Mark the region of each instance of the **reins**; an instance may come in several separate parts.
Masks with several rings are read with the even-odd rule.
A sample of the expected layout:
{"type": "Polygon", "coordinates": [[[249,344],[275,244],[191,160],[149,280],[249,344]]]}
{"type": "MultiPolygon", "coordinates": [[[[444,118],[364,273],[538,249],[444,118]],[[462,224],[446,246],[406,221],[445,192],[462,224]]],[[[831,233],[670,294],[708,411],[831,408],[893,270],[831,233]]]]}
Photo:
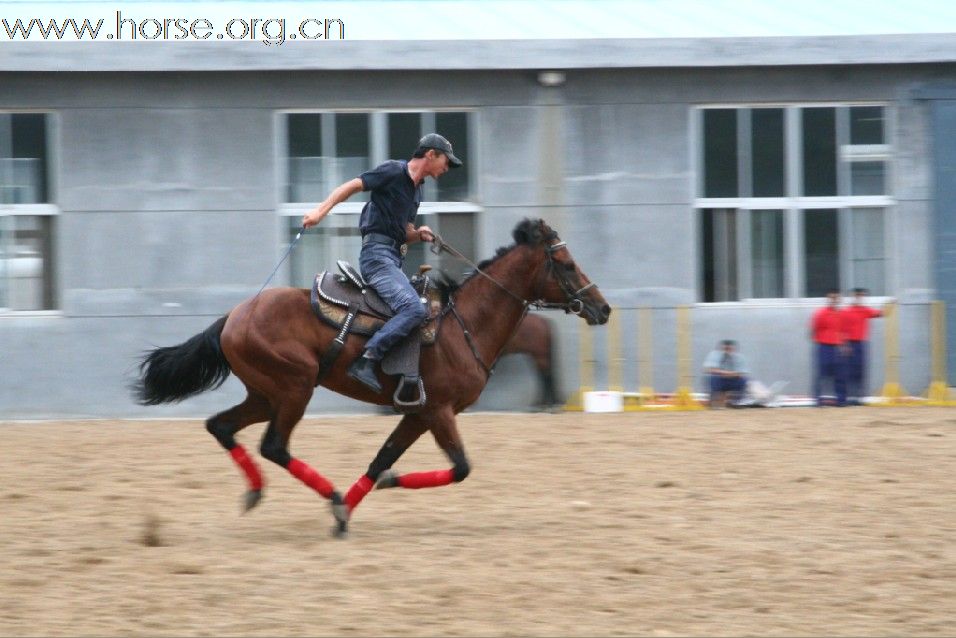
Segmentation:
{"type": "MultiPolygon", "coordinates": [[[[554,271],[560,288],[568,297],[569,301],[565,303],[546,302],[542,300],[529,301],[516,294],[485,272],[458,250],[443,240],[438,234],[434,234],[433,244],[429,249],[434,254],[439,255],[443,250],[472,267],[476,273],[486,278],[522,305],[522,313],[511,334],[504,343],[506,344],[514,337],[531,306],[541,309],[561,309],[568,313],[580,314],[584,308],[584,303],[578,296],[596,285],[592,282],[575,291],[568,281],[555,269],[553,257],[554,252],[566,246],[566,242],[560,241],[545,248],[550,268],[554,271]]],[[[445,312],[451,312],[459,324],[469,347],[488,377],[492,375],[501,353],[490,366],[483,361],[471,335],[457,309],[453,297],[449,297],[445,312]]]]}
{"type": "Polygon", "coordinates": [[[438,234],[434,234],[433,245],[428,249],[434,254],[439,255],[443,250],[472,267],[476,272],[490,281],[524,306],[527,306],[530,302],[524,299],[507,288],[502,284],[480,269],[477,265],[458,250],[443,240],[438,234]]]}
{"type": "MultiPolygon", "coordinates": [[[[520,303],[522,307],[521,317],[516,323],[512,333],[504,343],[507,344],[517,331],[529,308],[530,302],[524,299],[507,288],[502,284],[480,269],[477,265],[458,250],[443,240],[435,233],[433,243],[429,248],[433,254],[439,255],[443,250],[472,267],[475,272],[483,276],[520,303]]],[[[500,352],[490,366],[483,361],[471,334],[457,310],[454,299],[450,296],[445,310],[451,313],[459,324],[463,332],[465,339],[475,358],[488,377],[493,375],[495,366],[500,358],[500,352]]]]}
{"type": "MultiPolygon", "coordinates": [[[[433,245],[428,249],[437,255],[443,250],[472,267],[476,273],[486,278],[519,302],[527,312],[529,305],[539,309],[561,309],[568,313],[579,314],[583,311],[584,305],[579,295],[595,286],[594,281],[575,291],[566,278],[555,272],[559,286],[568,297],[568,302],[547,302],[540,300],[529,301],[516,294],[482,270],[472,261],[459,251],[442,239],[438,234],[434,234],[433,245]]],[[[549,267],[554,268],[553,254],[567,245],[563,240],[546,247],[546,251],[549,261],[549,267]]]]}

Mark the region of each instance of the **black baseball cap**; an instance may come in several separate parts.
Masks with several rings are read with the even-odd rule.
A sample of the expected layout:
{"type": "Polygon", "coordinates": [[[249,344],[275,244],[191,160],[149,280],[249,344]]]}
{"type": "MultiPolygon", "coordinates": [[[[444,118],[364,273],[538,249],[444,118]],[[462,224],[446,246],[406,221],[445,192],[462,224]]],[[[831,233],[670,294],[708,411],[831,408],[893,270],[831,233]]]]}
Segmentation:
{"type": "Polygon", "coordinates": [[[439,134],[435,133],[430,133],[421,138],[418,144],[419,148],[428,149],[432,149],[440,151],[448,157],[450,166],[457,168],[462,166],[462,161],[453,154],[453,149],[451,144],[446,138],[439,134]]]}

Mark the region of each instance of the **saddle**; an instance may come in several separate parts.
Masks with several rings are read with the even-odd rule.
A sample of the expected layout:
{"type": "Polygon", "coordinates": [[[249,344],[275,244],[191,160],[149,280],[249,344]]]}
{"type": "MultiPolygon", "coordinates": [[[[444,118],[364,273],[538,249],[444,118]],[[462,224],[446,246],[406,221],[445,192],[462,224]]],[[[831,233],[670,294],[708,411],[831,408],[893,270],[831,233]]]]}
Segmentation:
{"type": "MultiPolygon", "coordinates": [[[[345,343],[348,333],[369,337],[382,327],[395,313],[364,280],[359,272],[348,262],[340,260],[336,262],[341,274],[324,271],[316,275],[311,292],[311,304],[317,318],[340,331],[329,349],[322,357],[317,385],[330,370],[345,343]]],[[[420,298],[426,301],[428,316],[420,330],[413,331],[389,351],[381,363],[382,371],[390,375],[402,375],[393,397],[394,408],[401,414],[416,411],[426,404],[426,393],[419,373],[420,347],[433,345],[437,337],[439,323],[437,319],[442,309],[441,292],[431,281],[427,273],[431,266],[422,265],[419,273],[410,280],[420,298]]]]}

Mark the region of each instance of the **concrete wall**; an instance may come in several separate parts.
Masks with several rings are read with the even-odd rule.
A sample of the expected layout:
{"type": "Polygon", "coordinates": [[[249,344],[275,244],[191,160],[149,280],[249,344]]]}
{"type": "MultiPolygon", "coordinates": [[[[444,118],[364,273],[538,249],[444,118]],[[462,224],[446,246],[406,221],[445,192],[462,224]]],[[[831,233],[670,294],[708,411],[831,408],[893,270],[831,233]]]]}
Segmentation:
{"type": "MultiPolygon", "coordinates": [[[[510,228],[524,216],[543,216],[559,230],[582,267],[614,303],[642,302],[665,308],[697,300],[697,259],[689,127],[691,109],[697,104],[889,101],[896,135],[892,192],[900,203],[890,217],[894,296],[913,307],[902,318],[908,341],[901,380],[909,391],[922,391],[928,383],[929,363],[923,333],[925,304],[933,295],[931,153],[928,107],[905,97],[914,85],[956,76],[953,64],[868,67],[628,70],[569,70],[564,87],[541,88],[533,71],[400,72],[0,73],[0,110],[43,109],[53,113],[54,202],[60,209],[57,261],[62,313],[54,317],[0,316],[0,417],[206,415],[242,399],[241,386],[233,379],[221,390],[170,407],[142,408],[133,404],[126,389],[139,354],[150,346],[180,343],[257,290],[283,253],[283,225],[278,209],[276,110],[302,108],[469,108],[478,112],[478,177],[482,208],[478,254],[487,256],[510,240],[510,228]]],[[[779,307],[739,304],[694,308],[694,368],[719,337],[737,337],[761,380],[790,379],[789,392],[808,392],[810,375],[806,324],[814,305],[797,300],[779,307]]],[[[505,359],[477,409],[523,408],[536,391],[527,360],[505,359]]],[[[560,338],[561,378],[565,393],[577,388],[577,317],[554,316],[560,338]]],[[[666,336],[674,323],[661,309],[656,320],[655,387],[670,391],[676,384],[676,364],[666,336]]],[[[310,412],[362,412],[368,407],[320,389],[310,407],[310,412]]]]}
{"type": "MultiPolygon", "coordinates": [[[[947,343],[956,345],[956,87],[949,87],[945,93],[932,98],[933,142],[935,162],[935,225],[933,229],[935,253],[934,265],[939,299],[947,303],[947,343]]],[[[947,364],[949,385],[956,385],[956,347],[950,346],[947,364]]]]}

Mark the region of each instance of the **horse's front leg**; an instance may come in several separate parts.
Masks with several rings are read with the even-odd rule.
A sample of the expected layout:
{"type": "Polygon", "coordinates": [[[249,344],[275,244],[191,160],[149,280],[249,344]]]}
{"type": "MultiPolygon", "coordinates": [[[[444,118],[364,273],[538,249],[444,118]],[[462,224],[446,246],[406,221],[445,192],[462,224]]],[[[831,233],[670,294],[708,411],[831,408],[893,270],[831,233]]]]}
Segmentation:
{"type": "Polygon", "coordinates": [[[375,485],[376,489],[399,487],[410,489],[417,489],[443,486],[463,481],[471,471],[457,427],[454,412],[449,408],[431,414],[427,423],[438,445],[445,453],[453,465],[448,469],[400,474],[390,469],[379,474],[375,485]]]}
{"type": "Polygon", "coordinates": [[[389,470],[392,466],[401,456],[429,427],[427,421],[419,414],[411,414],[404,416],[378,452],[368,468],[367,472],[354,483],[345,495],[344,501],[349,515],[373,488],[378,478],[389,470]]]}

